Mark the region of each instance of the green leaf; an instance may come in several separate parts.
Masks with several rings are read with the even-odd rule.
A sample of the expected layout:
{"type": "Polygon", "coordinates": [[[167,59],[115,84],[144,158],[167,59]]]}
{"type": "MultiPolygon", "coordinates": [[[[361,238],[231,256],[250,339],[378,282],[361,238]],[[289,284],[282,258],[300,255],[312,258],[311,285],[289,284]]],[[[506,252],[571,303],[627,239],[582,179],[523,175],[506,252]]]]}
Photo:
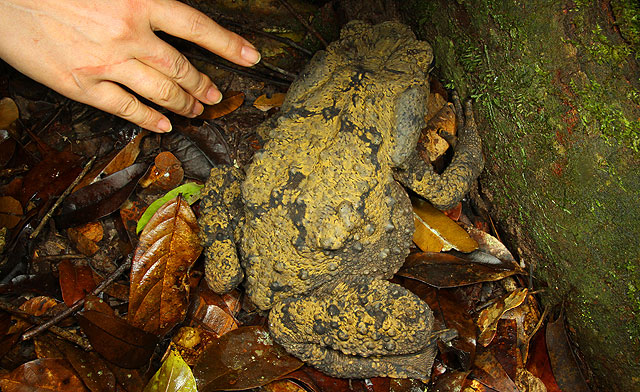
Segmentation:
{"type": "Polygon", "coordinates": [[[158,371],[155,374],[143,390],[143,392],[154,392],[158,391],[167,392],[197,392],[196,382],[190,368],[175,349],[171,348],[169,354],[158,371]]]}
{"type": "Polygon", "coordinates": [[[136,232],[138,234],[142,231],[150,219],[158,209],[168,201],[174,198],[179,194],[181,194],[183,199],[190,205],[199,199],[200,195],[200,190],[204,186],[196,183],[190,182],[177,187],[168,192],[162,197],[158,199],[149,205],[137,223],[136,232]]]}

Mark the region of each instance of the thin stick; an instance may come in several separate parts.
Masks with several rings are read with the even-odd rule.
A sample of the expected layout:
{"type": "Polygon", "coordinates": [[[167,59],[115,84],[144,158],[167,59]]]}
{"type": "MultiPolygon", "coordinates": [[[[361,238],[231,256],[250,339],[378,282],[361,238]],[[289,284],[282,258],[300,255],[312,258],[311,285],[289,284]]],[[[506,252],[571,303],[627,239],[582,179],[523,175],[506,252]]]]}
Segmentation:
{"type": "MultiPolygon", "coordinates": [[[[57,323],[70,315],[82,306],[85,302],[85,298],[82,298],[74,303],[72,306],[52,318],[46,322],[29,330],[22,335],[22,340],[27,340],[34,337],[53,326],[57,323]]],[[[106,289],[109,285],[115,281],[115,279],[127,269],[131,267],[132,261],[132,255],[129,255],[123,264],[122,264],[96,287],[91,293],[92,295],[96,296],[106,289]]]]}
{"type": "MultiPolygon", "coordinates": [[[[91,345],[87,339],[71,332],[56,326],[51,326],[50,331],[56,335],[81,347],[87,351],[91,349],[91,345]]],[[[17,316],[34,325],[41,325],[46,322],[40,317],[32,315],[17,308],[10,304],[0,300],[0,309],[17,316]]]]}
{"type": "Polygon", "coordinates": [[[287,79],[294,80],[297,76],[296,74],[285,70],[270,63],[265,61],[261,61],[260,64],[269,69],[272,71],[277,72],[281,74],[287,78],[287,79]]]}
{"type": "Polygon", "coordinates": [[[320,34],[310,25],[306,22],[302,16],[298,14],[292,6],[285,0],[279,0],[280,3],[287,8],[306,29],[310,32],[327,48],[328,44],[320,34]]]}
{"type": "Polygon", "coordinates": [[[298,50],[311,57],[314,54],[309,50],[301,46],[294,41],[288,38],[284,37],[258,29],[252,27],[244,24],[238,23],[230,19],[219,16],[215,18],[217,22],[221,23],[222,25],[226,25],[233,26],[237,28],[259,34],[269,38],[280,42],[290,46],[293,48],[298,50]]]}
{"type": "Polygon", "coordinates": [[[81,181],[84,176],[88,173],[96,159],[97,156],[94,155],[85,166],[81,173],[80,173],[69,187],[65,191],[56,201],[55,203],[43,218],[42,220],[35,230],[28,238],[33,239],[37,237],[44,226],[50,219],[57,208],[71,192],[76,185],[81,181]]]}

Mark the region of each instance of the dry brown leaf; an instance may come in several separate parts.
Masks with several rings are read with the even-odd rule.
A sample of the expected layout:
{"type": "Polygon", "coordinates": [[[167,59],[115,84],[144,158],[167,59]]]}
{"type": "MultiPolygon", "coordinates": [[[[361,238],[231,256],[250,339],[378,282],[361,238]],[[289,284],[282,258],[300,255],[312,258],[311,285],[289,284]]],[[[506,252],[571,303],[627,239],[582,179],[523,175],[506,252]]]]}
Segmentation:
{"type": "Polygon", "coordinates": [[[236,110],[243,104],[245,96],[244,92],[233,91],[229,91],[224,94],[223,100],[217,104],[209,106],[205,106],[203,113],[198,117],[199,119],[210,120],[218,118],[230,113],[236,110]]]}
{"type": "Polygon", "coordinates": [[[456,133],[455,114],[452,103],[447,103],[429,120],[426,127],[422,132],[418,144],[422,146],[427,153],[427,157],[432,163],[445,154],[450,146],[448,142],[440,134],[445,133],[453,137],[456,133]]]}
{"type": "Polygon", "coordinates": [[[264,94],[258,97],[254,102],[253,106],[262,111],[267,111],[275,107],[280,107],[282,104],[287,94],[281,93],[275,93],[270,95],[264,94]]]}
{"type": "Polygon", "coordinates": [[[428,112],[425,115],[425,122],[429,122],[447,102],[445,98],[440,94],[436,92],[431,91],[429,95],[426,107],[428,112]]]}
{"type": "Polygon", "coordinates": [[[474,251],[478,248],[478,244],[475,240],[471,238],[467,232],[442,212],[434,207],[429,203],[417,198],[412,198],[412,204],[414,213],[415,229],[413,240],[419,248],[425,252],[434,252],[447,251],[453,249],[466,253],[474,251]]]}
{"type": "Polygon", "coordinates": [[[11,229],[15,227],[20,221],[22,217],[23,211],[22,206],[19,201],[14,198],[10,196],[2,196],[0,199],[0,227],[5,227],[11,229]]]}
{"type": "Polygon", "coordinates": [[[19,118],[19,111],[17,106],[15,102],[9,96],[4,98],[0,99],[0,129],[6,129],[14,122],[19,118]]]}
{"type": "Polygon", "coordinates": [[[139,243],[136,249],[131,270],[131,283],[129,301],[129,319],[131,324],[151,333],[163,335],[185,318],[188,306],[189,289],[188,280],[190,268],[200,254],[202,249],[199,242],[196,218],[188,203],[179,196],[163,205],[153,216],[141,234],[139,243]]]}
{"type": "Polygon", "coordinates": [[[485,347],[489,345],[495,336],[498,322],[504,313],[521,305],[524,301],[528,293],[528,288],[519,288],[499,299],[490,306],[482,310],[478,318],[477,323],[481,331],[478,339],[478,343],[485,347]]]}
{"type": "Polygon", "coordinates": [[[213,333],[199,327],[193,327],[183,326],[172,336],[172,344],[177,349],[181,356],[188,365],[193,366],[198,360],[206,348],[216,337],[213,333]]]}
{"type": "Polygon", "coordinates": [[[100,249],[97,243],[101,241],[104,235],[104,231],[101,223],[97,221],[91,222],[81,226],[70,228],[67,231],[69,238],[78,251],[85,255],[90,256],[94,254],[100,249]]]}

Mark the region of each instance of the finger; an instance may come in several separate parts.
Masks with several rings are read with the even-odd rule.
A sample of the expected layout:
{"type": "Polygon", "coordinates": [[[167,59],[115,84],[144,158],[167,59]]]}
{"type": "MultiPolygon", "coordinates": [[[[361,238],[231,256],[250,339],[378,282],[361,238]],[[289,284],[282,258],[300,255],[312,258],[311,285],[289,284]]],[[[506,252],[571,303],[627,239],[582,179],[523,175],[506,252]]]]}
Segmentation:
{"type": "Polygon", "coordinates": [[[179,114],[189,117],[194,117],[202,113],[204,109],[203,105],[192,96],[183,90],[177,83],[158,71],[136,60],[132,60],[114,69],[109,75],[109,79],[126,86],[138,94],[146,98],[159,105],[179,114]]]}
{"type": "Polygon", "coordinates": [[[120,117],[151,131],[162,133],[171,131],[171,124],[168,118],[140,102],[135,96],[129,93],[115,83],[107,81],[104,81],[97,84],[90,89],[85,96],[80,98],[79,101],[120,117]]]}
{"type": "Polygon", "coordinates": [[[150,20],[152,27],[163,31],[174,36],[188,40],[230,61],[243,66],[251,66],[260,61],[260,53],[246,39],[220,26],[204,14],[184,4],[174,0],[152,0],[156,6],[151,7],[150,20]]]}
{"type": "Polygon", "coordinates": [[[200,72],[189,62],[185,56],[168,44],[154,36],[154,42],[147,46],[150,51],[148,55],[136,57],[139,61],[155,69],[168,77],[176,83],[183,89],[194,97],[201,101],[210,105],[217,103],[221,100],[222,96],[218,89],[212,82],[208,76],[200,72]]]}

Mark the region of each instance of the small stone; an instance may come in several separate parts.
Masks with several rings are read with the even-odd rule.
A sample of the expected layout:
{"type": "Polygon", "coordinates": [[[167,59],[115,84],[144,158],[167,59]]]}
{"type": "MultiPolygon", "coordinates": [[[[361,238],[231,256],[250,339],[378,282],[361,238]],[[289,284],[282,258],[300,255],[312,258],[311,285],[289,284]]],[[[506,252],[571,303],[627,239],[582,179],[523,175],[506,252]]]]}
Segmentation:
{"type": "Polygon", "coordinates": [[[375,226],[372,224],[367,224],[364,229],[365,234],[370,235],[374,234],[375,230],[375,226]]]}
{"type": "Polygon", "coordinates": [[[384,259],[388,257],[389,253],[389,249],[385,248],[380,251],[379,256],[382,259],[384,259]]]}
{"type": "Polygon", "coordinates": [[[384,226],[384,230],[388,233],[392,232],[394,231],[395,227],[391,221],[388,221],[384,226]]]}

